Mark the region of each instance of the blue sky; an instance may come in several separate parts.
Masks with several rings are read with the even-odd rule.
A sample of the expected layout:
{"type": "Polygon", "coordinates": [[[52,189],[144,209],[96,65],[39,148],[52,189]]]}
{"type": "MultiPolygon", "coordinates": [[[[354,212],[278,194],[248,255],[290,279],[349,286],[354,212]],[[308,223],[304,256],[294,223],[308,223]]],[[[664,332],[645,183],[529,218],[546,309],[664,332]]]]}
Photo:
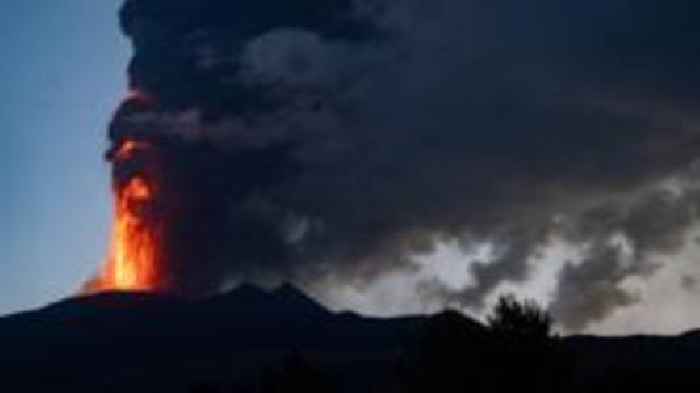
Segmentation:
{"type": "Polygon", "coordinates": [[[0,217],[5,222],[0,227],[0,314],[40,305],[74,293],[83,281],[98,268],[106,247],[111,211],[109,191],[109,170],[102,157],[106,144],[105,129],[113,110],[124,93],[126,84],[125,72],[130,52],[128,42],[118,31],[117,12],[120,0],[68,0],[24,0],[16,2],[5,2],[0,13],[0,46],[4,52],[0,67],[3,95],[0,110],[5,138],[0,146],[0,217]]]}

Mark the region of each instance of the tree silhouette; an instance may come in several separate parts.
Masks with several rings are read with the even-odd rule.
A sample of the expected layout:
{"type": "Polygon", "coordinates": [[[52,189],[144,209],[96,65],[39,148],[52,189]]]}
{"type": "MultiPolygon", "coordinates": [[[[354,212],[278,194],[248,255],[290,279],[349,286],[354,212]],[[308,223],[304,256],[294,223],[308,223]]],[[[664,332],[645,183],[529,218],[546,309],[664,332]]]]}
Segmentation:
{"type": "Polygon", "coordinates": [[[550,315],[533,300],[518,300],[512,293],[500,297],[487,319],[489,329],[495,339],[494,352],[501,370],[499,390],[507,390],[513,388],[512,384],[519,384],[521,389],[525,385],[529,391],[548,392],[561,392],[569,381],[572,363],[568,355],[563,349],[559,340],[551,335],[553,321],[550,315]]]}
{"type": "Polygon", "coordinates": [[[552,325],[552,317],[533,300],[528,300],[520,301],[512,294],[508,294],[500,297],[491,314],[486,318],[490,329],[497,335],[519,339],[535,340],[539,341],[548,339],[550,337],[552,325]]]}

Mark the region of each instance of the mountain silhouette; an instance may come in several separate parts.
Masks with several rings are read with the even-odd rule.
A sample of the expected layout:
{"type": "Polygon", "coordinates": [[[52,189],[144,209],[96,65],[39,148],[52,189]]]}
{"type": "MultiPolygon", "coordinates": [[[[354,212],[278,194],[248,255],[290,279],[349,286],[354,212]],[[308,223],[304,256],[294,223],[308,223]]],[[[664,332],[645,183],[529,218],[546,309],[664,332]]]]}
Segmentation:
{"type": "Polygon", "coordinates": [[[46,386],[58,386],[76,391],[95,389],[149,391],[167,386],[175,390],[214,376],[255,374],[300,351],[309,352],[341,369],[360,361],[369,374],[375,374],[388,367],[405,340],[415,335],[423,318],[374,319],[348,313],[333,313],[295,287],[287,284],[271,291],[245,284],[227,293],[202,300],[189,300],[165,295],[144,293],[106,293],[64,300],[37,310],[16,314],[0,319],[0,344],[3,348],[0,369],[16,383],[28,384],[33,388],[42,389],[46,386]]]}
{"type": "Polygon", "coordinates": [[[453,310],[433,315],[391,318],[371,318],[348,312],[332,312],[294,286],[286,285],[268,291],[247,283],[229,292],[205,299],[193,300],[152,293],[106,293],[64,300],[39,309],[0,318],[0,385],[19,386],[25,391],[118,392],[153,392],[226,391],[247,392],[288,391],[405,392],[435,390],[493,391],[512,383],[532,380],[538,391],[558,391],[563,379],[570,391],[621,391],[620,386],[645,391],[696,391],[697,360],[700,355],[700,333],[693,331],[674,337],[648,336],[616,337],[573,336],[536,344],[500,340],[479,322],[453,310]]]}

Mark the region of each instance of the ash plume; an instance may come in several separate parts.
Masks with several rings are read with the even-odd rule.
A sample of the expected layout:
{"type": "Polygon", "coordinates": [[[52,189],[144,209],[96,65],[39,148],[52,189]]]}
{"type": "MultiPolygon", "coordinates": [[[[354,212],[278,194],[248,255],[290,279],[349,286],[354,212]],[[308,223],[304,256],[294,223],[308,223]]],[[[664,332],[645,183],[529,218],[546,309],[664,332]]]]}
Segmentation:
{"type": "MultiPolygon", "coordinates": [[[[503,282],[527,282],[532,271],[531,260],[556,238],[595,249],[580,267],[568,266],[561,274],[554,309],[567,325],[577,329],[637,300],[618,292],[617,285],[628,276],[654,274],[646,268],[657,255],[671,255],[683,247],[682,234],[695,224],[697,197],[688,180],[680,183],[682,198],[656,197],[665,183],[686,173],[696,158],[700,141],[697,105],[699,51],[695,50],[700,34],[693,21],[700,5],[685,0],[662,5],[656,1],[597,0],[573,4],[546,0],[534,6],[518,1],[321,0],[283,1],[261,0],[126,0],[121,12],[121,27],[133,43],[134,56],[129,67],[130,88],[135,92],[117,111],[109,133],[115,148],[129,138],[152,143],[164,189],[161,211],[169,226],[165,244],[172,290],[190,294],[212,292],[236,279],[289,280],[304,284],[326,279],[362,286],[388,273],[415,269],[414,255],[429,252],[439,240],[456,239],[466,245],[487,242],[498,248],[493,259],[471,267],[476,284],[458,291],[433,281],[424,295],[477,308],[503,282]],[[620,268],[618,254],[604,249],[611,235],[626,238],[635,252],[629,267],[620,268]],[[571,300],[580,296],[592,300],[584,305],[571,300]],[[649,217],[661,208],[662,218],[649,217]]],[[[150,155],[115,167],[115,179],[156,166],[150,155]]]]}

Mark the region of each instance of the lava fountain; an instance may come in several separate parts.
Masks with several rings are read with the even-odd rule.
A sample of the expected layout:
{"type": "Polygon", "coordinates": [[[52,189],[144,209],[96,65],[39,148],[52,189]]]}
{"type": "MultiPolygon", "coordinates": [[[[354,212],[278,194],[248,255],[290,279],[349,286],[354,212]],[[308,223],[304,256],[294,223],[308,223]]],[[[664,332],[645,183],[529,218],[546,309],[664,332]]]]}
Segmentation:
{"type": "MultiPolygon", "coordinates": [[[[86,285],[86,292],[91,293],[110,291],[156,291],[161,287],[162,273],[159,268],[159,230],[157,222],[152,216],[158,190],[145,174],[138,173],[132,175],[125,181],[114,181],[113,190],[115,201],[115,216],[112,230],[110,250],[104,267],[101,273],[86,285]]],[[[151,148],[147,143],[128,139],[113,153],[112,160],[117,164],[129,163],[141,151],[151,148]]]]}

